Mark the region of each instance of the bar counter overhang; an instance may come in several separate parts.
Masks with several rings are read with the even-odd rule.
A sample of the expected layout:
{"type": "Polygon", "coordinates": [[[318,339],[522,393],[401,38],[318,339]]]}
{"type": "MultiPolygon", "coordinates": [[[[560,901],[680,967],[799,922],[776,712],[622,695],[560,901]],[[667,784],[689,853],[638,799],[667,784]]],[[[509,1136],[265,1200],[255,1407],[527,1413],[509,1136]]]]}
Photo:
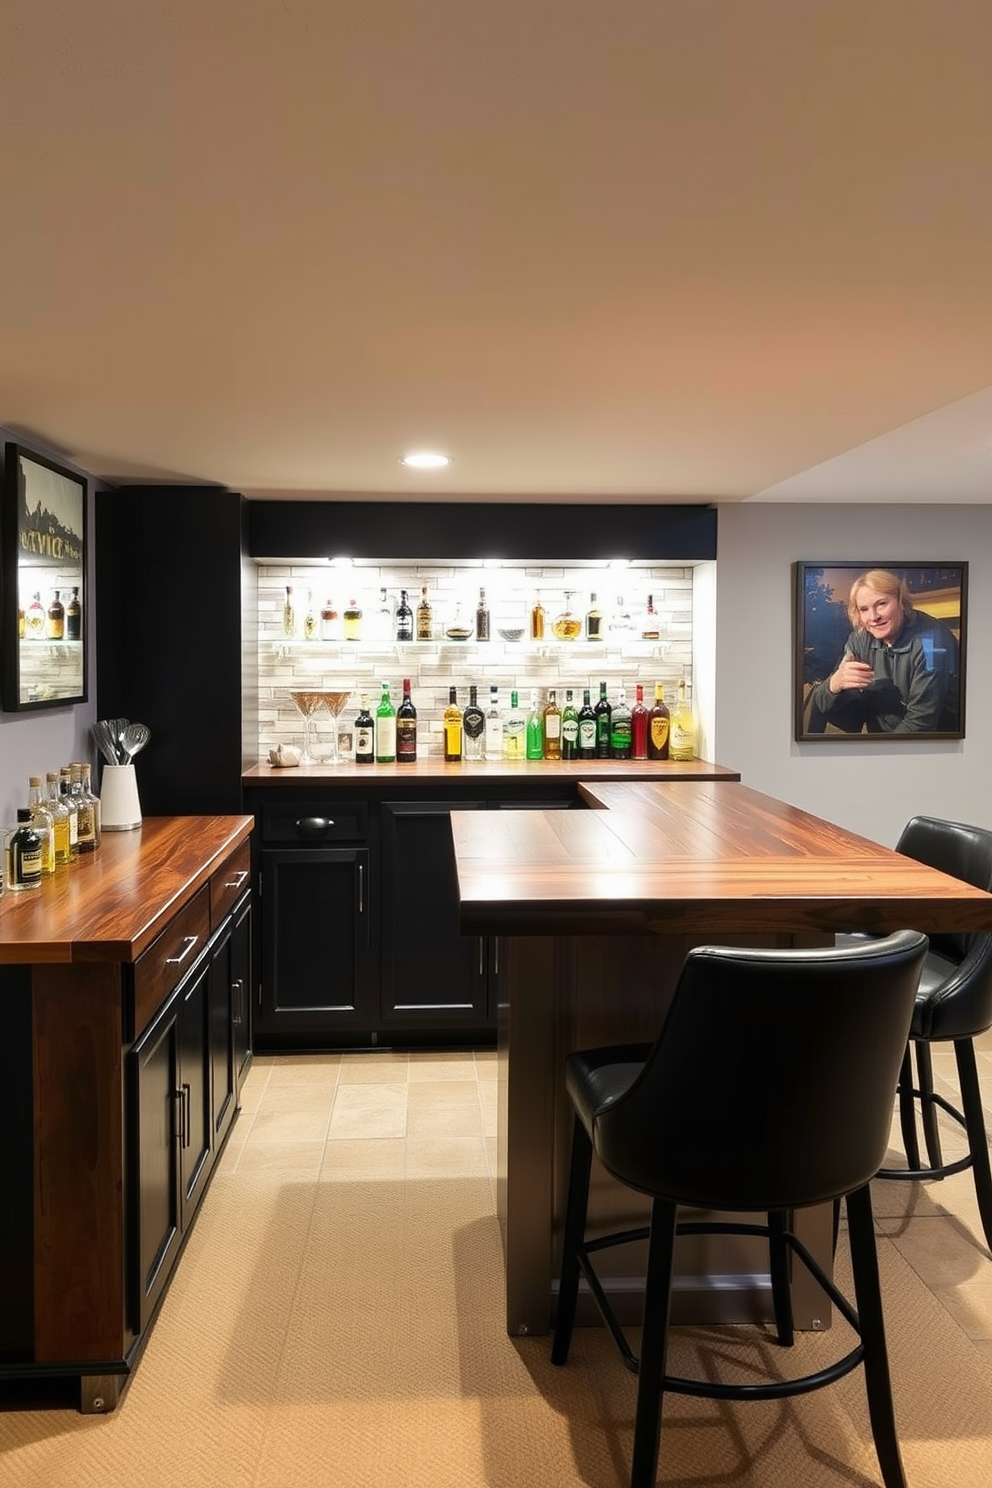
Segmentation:
{"type": "MultiPolygon", "coordinates": [[[[500,937],[498,1208],[504,1244],[507,1330],[512,1334],[547,1332],[551,1320],[572,1119],[563,1084],[564,1056],[574,1048],[656,1037],[687,950],[693,945],[824,946],[838,930],[978,930],[992,928],[992,896],[868,840],[734,781],[582,784],[579,791],[590,810],[569,812],[515,811],[452,814],[462,932],[500,937]]],[[[680,1241],[679,1277],[673,1321],[735,1321],[770,1316],[765,1256],[753,1243],[707,1237],[680,1241]]],[[[594,1224],[642,1223],[644,1212],[600,1170],[594,1182],[594,1224]]],[[[822,1327],[830,1320],[820,1291],[797,1275],[794,1301],[797,1326],[822,1327]]],[[[830,1213],[820,1208],[798,1217],[808,1246],[830,1263],[830,1213]]],[[[630,1270],[613,1278],[614,1293],[638,1294],[639,1262],[634,1255],[630,1270]]]]}

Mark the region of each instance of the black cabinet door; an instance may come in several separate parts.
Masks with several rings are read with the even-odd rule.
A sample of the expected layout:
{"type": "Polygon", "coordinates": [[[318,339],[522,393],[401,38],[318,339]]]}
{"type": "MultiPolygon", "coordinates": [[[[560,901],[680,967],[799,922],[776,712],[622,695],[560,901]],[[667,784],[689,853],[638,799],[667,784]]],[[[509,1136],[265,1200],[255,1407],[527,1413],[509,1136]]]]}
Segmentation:
{"type": "Polygon", "coordinates": [[[319,1041],[303,1040],[311,1048],[323,1038],[361,1035],[369,1042],[376,1015],[375,959],[369,849],[362,848],[264,850],[261,855],[262,942],[263,954],[259,1018],[255,1029],[262,1046],[281,1047],[293,1044],[294,1036],[312,1034],[319,1041]]]}
{"type": "Polygon", "coordinates": [[[179,1047],[179,1087],[182,1100],[182,1122],[180,1150],[180,1188],[184,1229],[188,1223],[206,1185],[214,1150],[211,1093],[210,1003],[209,996],[211,962],[207,959],[182,985],[178,1025],[179,1047]]]}
{"type": "Polygon", "coordinates": [[[231,979],[231,1006],[232,1046],[236,1099],[236,1104],[240,1104],[240,1087],[248,1066],[252,1044],[251,1014],[252,964],[252,907],[249,896],[233,912],[230,967],[231,979]]]}
{"type": "Polygon", "coordinates": [[[175,996],[134,1045],[129,1060],[133,1175],[129,1188],[132,1196],[130,1264],[131,1323],[136,1333],[145,1328],[177,1256],[182,1236],[182,1217],[179,1180],[179,1154],[183,1128],[182,1097],[179,1068],[179,999],[175,996]]]}
{"type": "Polygon", "coordinates": [[[382,957],[380,1018],[383,1028],[489,1031],[493,1022],[488,993],[489,948],[482,937],[462,936],[458,919],[458,894],[450,820],[451,810],[486,810],[486,801],[383,801],[381,808],[382,957]]]}
{"type": "Polygon", "coordinates": [[[213,1142],[220,1143],[233,1119],[237,1098],[234,1040],[234,1022],[237,1010],[237,994],[233,965],[233,921],[228,921],[212,944],[208,988],[208,1004],[211,1121],[213,1142]]]}

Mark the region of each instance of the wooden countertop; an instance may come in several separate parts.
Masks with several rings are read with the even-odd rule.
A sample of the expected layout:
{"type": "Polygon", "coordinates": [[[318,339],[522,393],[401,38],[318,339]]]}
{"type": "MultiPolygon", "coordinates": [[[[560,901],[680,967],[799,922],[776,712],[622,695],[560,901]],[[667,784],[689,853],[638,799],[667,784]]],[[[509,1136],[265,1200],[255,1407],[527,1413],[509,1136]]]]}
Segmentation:
{"type": "Polygon", "coordinates": [[[468,761],[449,763],[438,756],[419,758],[414,764],[359,766],[350,761],[334,765],[321,764],[293,767],[275,767],[262,762],[243,773],[242,780],[245,785],[270,784],[292,786],[316,782],[336,784],[373,784],[384,781],[463,781],[475,779],[503,784],[524,780],[531,782],[542,779],[612,782],[691,780],[739,781],[740,773],[702,760],[681,763],[669,760],[655,762],[598,760],[586,761],[468,761]]]}
{"type": "Polygon", "coordinates": [[[250,816],[147,817],[136,831],[105,833],[98,851],[44,879],[40,889],[19,893],[4,892],[0,898],[0,964],[135,961],[175,913],[203,886],[228,854],[249,836],[255,820],[250,816]]]}
{"type": "Polygon", "coordinates": [[[673,781],[668,784],[585,782],[579,793],[598,811],[457,813],[451,819],[460,891],[462,929],[467,933],[548,934],[685,932],[702,938],[754,932],[859,929],[881,932],[910,927],[924,931],[992,929],[992,896],[850,832],[738,783],[673,781]]]}

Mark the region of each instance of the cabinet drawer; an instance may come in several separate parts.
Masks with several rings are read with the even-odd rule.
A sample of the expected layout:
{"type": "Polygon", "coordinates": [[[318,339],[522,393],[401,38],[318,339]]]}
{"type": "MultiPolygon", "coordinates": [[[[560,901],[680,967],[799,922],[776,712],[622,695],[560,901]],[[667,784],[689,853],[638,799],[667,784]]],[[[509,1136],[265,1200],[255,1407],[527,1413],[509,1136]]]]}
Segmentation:
{"type": "Polygon", "coordinates": [[[139,1033],[194,964],[208,941],[210,930],[210,910],[209,887],[205,885],[176,916],[134,965],[134,1031],[139,1033]]]}
{"type": "Polygon", "coordinates": [[[299,847],[329,845],[339,842],[365,840],[368,830],[368,802],[329,802],[325,800],[270,804],[264,806],[262,816],[263,838],[267,844],[299,847]]]}
{"type": "Polygon", "coordinates": [[[251,855],[250,840],[245,840],[225,861],[221,868],[212,875],[209,883],[210,929],[214,930],[230,912],[250,882],[251,855]]]}

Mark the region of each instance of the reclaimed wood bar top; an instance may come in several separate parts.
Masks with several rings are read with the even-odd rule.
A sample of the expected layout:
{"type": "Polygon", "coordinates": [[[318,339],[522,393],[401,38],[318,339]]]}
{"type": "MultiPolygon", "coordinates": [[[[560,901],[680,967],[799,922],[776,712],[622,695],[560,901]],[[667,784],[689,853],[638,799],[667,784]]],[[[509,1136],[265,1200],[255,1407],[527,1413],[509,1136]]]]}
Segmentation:
{"type": "Polygon", "coordinates": [[[584,783],[579,793],[595,810],[452,814],[463,933],[564,935],[680,932],[703,938],[731,934],[859,929],[881,933],[907,927],[923,931],[992,929],[992,896],[862,837],[736,782],[674,781],[663,784],[584,783]]]}
{"type": "Polygon", "coordinates": [[[104,834],[99,849],[43,880],[41,889],[18,893],[6,891],[0,897],[0,964],[20,964],[135,961],[178,910],[209,880],[228,854],[249,836],[253,826],[252,816],[183,816],[146,818],[137,830],[104,834]]]}

